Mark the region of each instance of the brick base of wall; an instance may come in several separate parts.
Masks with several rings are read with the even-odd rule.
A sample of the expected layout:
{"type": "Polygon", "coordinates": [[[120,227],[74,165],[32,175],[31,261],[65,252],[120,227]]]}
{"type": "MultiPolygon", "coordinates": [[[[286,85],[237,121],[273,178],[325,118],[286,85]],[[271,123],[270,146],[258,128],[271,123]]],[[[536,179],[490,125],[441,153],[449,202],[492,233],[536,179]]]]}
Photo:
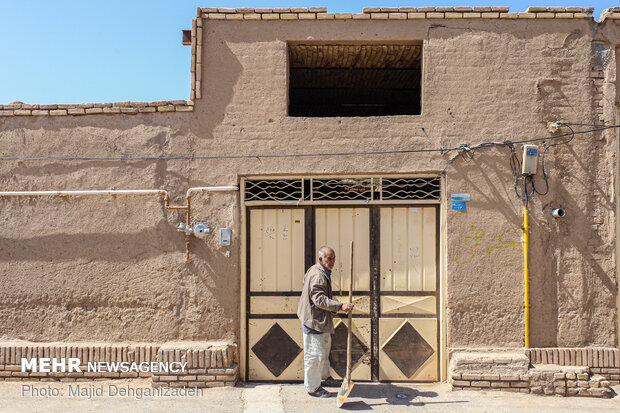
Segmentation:
{"type": "Polygon", "coordinates": [[[612,368],[606,367],[608,368],[602,367],[604,368],[590,368],[590,373],[601,375],[613,385],[620,384],[620,368],[612,368]]]}
{"type": "Polygon", "coordinates": [[[228,345],[212,345],[207,348],[190,344],[186,345],[175,344],[161,346],[158,353],[158,359],[169,362],[175,361],[180,362],[187,362],[187,371],[178,374],[158,373],[153,375],[153,387],[214,387],[235,386],[238,380],[239,374],[235,347],[228,345]]]}
{"type": "Polygon", "coordinates": [[[0,344],[0,381],[59,381],[66,382],[137,378],[152,378],[152,387],[212,387],[235,386],[239,377],[237,349],[236,344],[217,342],[192,342],[157,345],[155,344],[109,345],[63,344],[59,345],[35,344],[0,344]],[[88,363],[106,362],[111,363],[125,362],[129,363],[174,362],[187,363],[184,371],[172,373],[160,372],[88,372],[88,363]],[[35,372],[29,371],[21,372],[21,358],[54,358],[58,359],[79,358],[81,372],[35,372]]]}
{"type": "Polygon", "coordinates": [[[596,397],[609,398],[614,394],[609,386],[614,382],[608,379],[617,375],[618,368],[609,365],[615,365],[617,349],[529,349],[523,352],[460,351],[452,354],[449,368],[451,383],[454,390],[497,390],[528,393],[543,395],[596,397]],[[565,363],[577,362],[577,358],[572,358],[566,354],[581,352],[586,356],[579,361],[596,359],[598,367],[552,364],[530,364],[530,360],[542,361],[541,353],[545,353],[545,361],[559,361],[562,350],[566,351],[561,360],[565,363]]]}
{"type": "Polygon", "coordinates": [[[532,365],[547,364],[566,366],[586,366],[590,368],[589,373],[601,375],[613,385],[620,384],[620,350],[613,348],[533,348],[531,349],[526,349],[525,353],[532,365]]]}

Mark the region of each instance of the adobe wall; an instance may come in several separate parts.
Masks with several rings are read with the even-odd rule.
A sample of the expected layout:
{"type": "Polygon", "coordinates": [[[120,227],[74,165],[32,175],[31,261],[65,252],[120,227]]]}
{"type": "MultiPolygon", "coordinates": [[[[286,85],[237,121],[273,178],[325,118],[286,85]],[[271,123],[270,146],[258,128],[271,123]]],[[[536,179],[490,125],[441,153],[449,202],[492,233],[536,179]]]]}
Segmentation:
{"type": "MultiPolygon", "coordinates": [[[[202,99],[194,101],[194,112],[0,117],[2,155],[39,156],[125,156],[215,155],[366,151],[445,147],[548,136],[547,122],[597,123],[600,115],[607,124],[615,122],[615,56],[599,60],[600,53],[614,48],[607,38],[593,46],[597,30],[589,19],[515,20],[494,19],[279,21],[202,21],[202,99]],[[422,116],[351,118],[287,118],[287,41],[396,41],[419,40],[424,42],[422,116]]],[[[239,334],[240,222],[239,193],[196,196],[192,203],[194,218],[206,220],[212,228],[232,227],[234,239],[229,259],[213,235],[206,243],[192,239],[192,263],[185,264],[183,236],[174,229],[183,213],[166,210],[158,197],[131,197],[0,199],[3,228],[0,261],[4,292],[0,297],[1,338],[40,341],[148,341],[237,339],[239,334]]],[[[616,345],[615,213],[614,181],[615,131],[596,134],[577,135],[569,145],[555,147],[547,153],[550,193],[531,200],[530,268],[532,305],[532,346],[616,345]],[[567,209],[567,219],[552,220],[549,210],[558,205],[567,209]]],[[[449,347],[523,347],[523,285],[521,237],[522,203],[515,197],[507,148],[480,149],[469,162],[459,157],[446,170],[446,193],[471,193],[467,212],[447,210],[447,225],[441,230],[447,245],[447,318],[449,347]]],[[[240,176],[278,174],[432,173],[442,171],[455,152],[444,155],[436,153],[336,157],[106,161],[0,161],[0,182],[5,190],[164,188],[172,192],[176,204],[183,203],[185,190],[193,186],[238,184],[240,176]]]]}

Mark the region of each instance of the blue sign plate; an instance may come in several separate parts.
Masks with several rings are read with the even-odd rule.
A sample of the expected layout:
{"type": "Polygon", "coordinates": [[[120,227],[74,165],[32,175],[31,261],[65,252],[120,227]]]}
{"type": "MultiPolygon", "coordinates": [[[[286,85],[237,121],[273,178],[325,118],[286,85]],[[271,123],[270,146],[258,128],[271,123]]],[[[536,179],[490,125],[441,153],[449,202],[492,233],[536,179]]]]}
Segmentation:
{"type": "Polygon", "coordinates": [[[454,201],[469,201],[470,199],[470,194],[468,193],[455,193],[451,194],[451,200],[454,201]]]}
{"type": "Polygon", "coordinates": [[[461,201],[453,201],[452,204],[452,209],[455,210],[466,210],[466,203],[461,201]]]}

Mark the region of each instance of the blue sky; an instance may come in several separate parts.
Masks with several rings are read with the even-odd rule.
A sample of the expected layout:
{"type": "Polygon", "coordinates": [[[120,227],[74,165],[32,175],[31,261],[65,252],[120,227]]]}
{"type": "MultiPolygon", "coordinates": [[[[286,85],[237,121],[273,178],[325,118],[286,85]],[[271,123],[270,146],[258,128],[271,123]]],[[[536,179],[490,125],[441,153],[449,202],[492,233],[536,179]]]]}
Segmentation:
{"type": "Polygon", "coordinates": [[[457,2],[402,2],[374,0],[369,2],[339,1],[295,1],[249,2],[177,0],[108,0],[104,2],[59,0],[34,1],[0,0],[0,105],[16,100],[36,104],[189,99],[190,46],[181,46],[181,30],[190,28],[198,7],[297,7],[326,6],[329,12],[361,12],[363,7],[386,6],[510,6],[511,12],[522,12],[530,5],[595,7],[594,15],[597,20],[604,9],[618,5],[609,1],[546,1],[542,2],[502,1],[477,3],[457,2]]]}

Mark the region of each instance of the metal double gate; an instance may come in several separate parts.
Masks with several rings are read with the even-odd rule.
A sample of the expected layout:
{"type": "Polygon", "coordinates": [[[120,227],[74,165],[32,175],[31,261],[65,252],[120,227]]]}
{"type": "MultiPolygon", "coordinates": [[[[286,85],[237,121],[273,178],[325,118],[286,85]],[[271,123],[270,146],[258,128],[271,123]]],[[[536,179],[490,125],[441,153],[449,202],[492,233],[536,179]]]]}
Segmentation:
{"type": "MultiPolygon", "coordinates": [[[[247,352],[248,380],[283,381],[303,380],[303,346],[301,326],[296,314],[304,274],[307,268],[316,262],[316,251],[322,244],[335,248],[336,262],[331,276],[334,298],[343,302],[348,300],[349,242],[354,240],[354,300],[352,354],[352,379],[360,381],[437,381],[439,376],[438,334],[439,330],[438,269],[438,205],[387,205],[364,206],[248,207],[247,222],[248,245],[247,352]]],[[[341,377],[345,375],[347,327],[343,317],[336,317],[330,359],[332,377],[341,377]]]]}

